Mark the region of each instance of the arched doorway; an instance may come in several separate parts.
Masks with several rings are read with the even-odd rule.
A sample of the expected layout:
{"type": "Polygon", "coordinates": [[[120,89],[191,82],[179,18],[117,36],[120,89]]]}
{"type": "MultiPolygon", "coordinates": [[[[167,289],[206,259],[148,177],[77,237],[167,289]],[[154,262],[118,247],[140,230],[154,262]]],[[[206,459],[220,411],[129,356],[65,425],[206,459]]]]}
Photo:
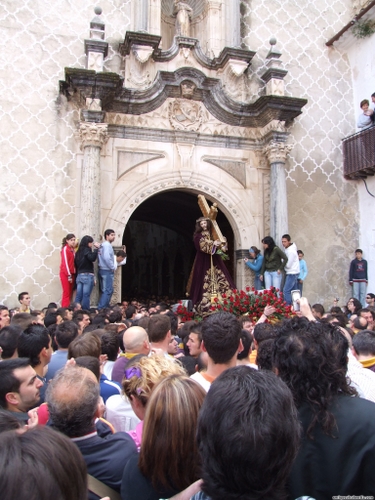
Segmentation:
{"type": "MultiPolygon", "coordinates": [[[[202,215],[197,203],[197,195],[181,190],[171,190],[159,193],[146,199],[132,214],[126,226],[123,237],[123,242],[127,247],[128,258],[127,265],[122,268],[122,281],[121,294],[122,298],[142,297],[146,298],[167,296],[178,300],[185,297],[185,290],[195,255],[195,250],[192,239],[196,219],[202,215]]],[[[217,219],[222,232],[228,238],[230,260],[226,262],[231,275],[235,276],[234,255],[234,234],[229,222],[225,215],[220,210],[217,219]]],[[[215,200],[206,195],[207,202],[211,205],[215,200]]]]}

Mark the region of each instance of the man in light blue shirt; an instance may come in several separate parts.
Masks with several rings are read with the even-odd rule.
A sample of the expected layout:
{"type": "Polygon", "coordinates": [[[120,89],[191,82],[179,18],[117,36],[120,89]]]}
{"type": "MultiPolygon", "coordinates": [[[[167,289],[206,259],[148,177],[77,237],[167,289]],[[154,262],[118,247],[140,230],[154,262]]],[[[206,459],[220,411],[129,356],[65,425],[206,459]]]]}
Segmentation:
{"type": "Polygon", "coordinates": [[[99,275],[101,295],[98,305],[98,309],[109,307],[110,302],[113,292],[114,273],[115,269],[114,252],[111,244],[115,239],[115,233],[113,229],[107,229],[104,233],[105,240],[100,247],[98,254],[99,275]]]}

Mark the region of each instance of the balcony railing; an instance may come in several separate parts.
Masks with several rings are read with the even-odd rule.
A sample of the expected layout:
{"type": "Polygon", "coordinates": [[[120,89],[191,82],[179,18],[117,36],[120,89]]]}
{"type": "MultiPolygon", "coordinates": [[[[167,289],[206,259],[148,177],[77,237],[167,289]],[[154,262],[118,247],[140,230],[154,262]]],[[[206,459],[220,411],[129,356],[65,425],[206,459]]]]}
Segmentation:
{"type": "Polygon", "coordinates": [[[343,139],[344,174],[345,179],[358,179],[367,177],[375,174],[375,126],[374,126],[343,139]]]}

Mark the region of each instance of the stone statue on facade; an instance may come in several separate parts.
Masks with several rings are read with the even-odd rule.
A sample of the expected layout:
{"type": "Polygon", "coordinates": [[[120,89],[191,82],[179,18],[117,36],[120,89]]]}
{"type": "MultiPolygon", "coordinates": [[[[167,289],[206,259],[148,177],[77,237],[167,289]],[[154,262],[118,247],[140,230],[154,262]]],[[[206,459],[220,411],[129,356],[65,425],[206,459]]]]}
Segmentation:
{"type": "Polygon", "coordinates": [[[174,0],[174,14],[176,17],[176,36],[183,36],[190,37],[190,23],[193,11],[192,7],[191,7],[186,3],[178,0],[174,0]]]}

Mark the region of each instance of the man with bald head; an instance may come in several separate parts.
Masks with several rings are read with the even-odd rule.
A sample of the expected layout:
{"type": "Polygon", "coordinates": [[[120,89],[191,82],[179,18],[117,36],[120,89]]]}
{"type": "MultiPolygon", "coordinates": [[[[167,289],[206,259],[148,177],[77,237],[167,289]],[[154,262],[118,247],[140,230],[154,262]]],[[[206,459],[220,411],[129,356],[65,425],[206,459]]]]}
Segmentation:
{"type": "Polygon", "coordinates": [[[120,354],[113,367],[112,376],[112,380],[121,383],[124,376],[124,372],[127,364],[131,358],[139,354],[149,355],[150,349],[150,344],[147,332],[144,328],[137,326],[133,326],[124,331],[123,338],[123,343],[125,348],[125,352],[120,354]]]}
{"type": "MultiPolygon", "coordinates": [[[[127,433],[119,432],[108,435],[103,438],[98,436],[95,426],[95,420],[99,415],[99,385],[93,373],[85,368],[77,366],[70,366],[58,372],[48,386],[46,400],[48,405],[52,426],[70,438],[76,443],[84,458],[90,475],[102,482],[119,493],[121,485],[123,471],[130,456],[136,452],[136,446],[133,440],[127,433]]],[[[89,499],[93,500],[99,498],[90,492],[89,499]]]]}

